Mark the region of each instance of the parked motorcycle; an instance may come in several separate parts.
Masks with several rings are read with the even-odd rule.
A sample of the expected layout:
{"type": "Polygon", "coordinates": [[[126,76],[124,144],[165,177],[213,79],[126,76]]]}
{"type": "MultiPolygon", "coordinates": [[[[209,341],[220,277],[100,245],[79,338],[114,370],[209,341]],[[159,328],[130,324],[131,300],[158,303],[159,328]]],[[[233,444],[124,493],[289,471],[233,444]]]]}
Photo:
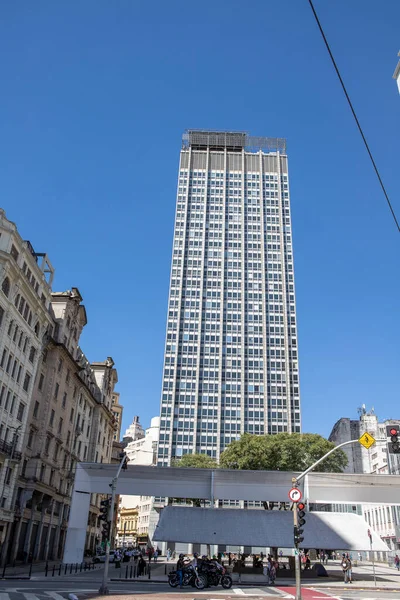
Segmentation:
{"type": "MultiPolygon", "coordinates": [[[[197,570],[191,566],[183,569],[182,582],[182,586],[193,586],[199,589],[204,589],[207,583],[207,577],[203,574],[199,574],[197,570]]],[[[170,586],[174,588],[179,585],[179,576],[177,571],[171,571],[168,576],[168,582],[170,586]]]]}
{"type": "Polygon", "coordinates": [[[207,587],[212,586],[217,586],[220,584],[225,589],[230,589],[232,586],[232,578],[226,573],[226,569],[218,564],[211,562],[204,562],[201,567],[200,575],[205,575],[207,582],[207,587]]]}

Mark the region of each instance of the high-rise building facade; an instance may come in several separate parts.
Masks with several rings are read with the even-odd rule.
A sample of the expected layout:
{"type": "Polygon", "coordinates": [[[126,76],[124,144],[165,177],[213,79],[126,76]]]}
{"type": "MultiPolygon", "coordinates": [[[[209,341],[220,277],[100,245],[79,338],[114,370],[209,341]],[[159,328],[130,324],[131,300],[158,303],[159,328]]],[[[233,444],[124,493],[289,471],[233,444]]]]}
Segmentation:
{"type": "Polygon", "coordinates": [[[217,459],[226,446],[245,432],[256,434],[274,434],[280,432],[301,432],[295,293],[288,171],[285,140],[272,138],[254,138],[245,133],[215,132],[190,130],[184,134],[180,158],[166,338],[158,463],[167,466],[173,458],[195,452],[207,453],[217,459]]]}

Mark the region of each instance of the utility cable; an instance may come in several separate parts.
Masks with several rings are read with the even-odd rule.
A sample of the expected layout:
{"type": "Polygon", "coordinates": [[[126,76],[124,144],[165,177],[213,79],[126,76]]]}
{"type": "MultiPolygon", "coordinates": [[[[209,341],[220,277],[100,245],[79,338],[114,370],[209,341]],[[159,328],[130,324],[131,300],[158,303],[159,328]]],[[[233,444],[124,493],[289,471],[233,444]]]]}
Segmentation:
{"type": "Polygon", "coordinates": [[[328,52],[338,77],[347,100],[354,118],[373,166],[393,218],[397,228],[398,232],[400,232],[400,225],[393,208],[379,171],[359,121],[354,108],[339,70],[319,19],[313,4],[312,0],[308,0],[328,52]]]}

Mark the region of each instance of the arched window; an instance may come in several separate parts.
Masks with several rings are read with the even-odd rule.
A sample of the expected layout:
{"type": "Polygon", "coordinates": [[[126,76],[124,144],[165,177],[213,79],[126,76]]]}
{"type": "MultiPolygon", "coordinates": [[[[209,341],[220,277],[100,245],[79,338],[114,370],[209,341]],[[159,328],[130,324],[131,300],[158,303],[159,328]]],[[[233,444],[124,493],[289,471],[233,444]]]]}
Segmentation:
{"type": "Polygon", "coordinates": [[[5,295],[6,296],[8,297],[9,296],[10,288],[10,282],[8,277],[7,277],[3,280],[2,285],[2,290],[5,295]]]}

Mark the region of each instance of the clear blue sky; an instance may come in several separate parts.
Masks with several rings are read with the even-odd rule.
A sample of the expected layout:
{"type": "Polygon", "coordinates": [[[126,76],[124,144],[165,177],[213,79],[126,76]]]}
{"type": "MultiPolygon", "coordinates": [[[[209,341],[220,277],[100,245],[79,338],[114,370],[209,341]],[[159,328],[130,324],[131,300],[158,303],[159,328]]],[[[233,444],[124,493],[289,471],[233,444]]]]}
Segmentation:
{"type": "MultiPolygon", "coordinates": [[[[113,357],[118,369],[125,427],[137,413],[145,426],[159,410],[159,405],[180,137],[185,128],[245,130],[253,134],[288,138],[300,348],[300,372],[304,431],[327,433],[340,416],[355,416],[358,405],[374,406],[380,417],[399,417],[399,236],[394,226],[306,0],[206,0],[202,3],[128,0],[42,1],[21,0],[2,4],[0,24],[1,82],[0,111],[0,186],[2,207],[38,251],[47,251],[56,269],[55,290],[78,287],[84,298],[89,320],[81,344],[90,361],[113,357]]],[[[314,2],[399,216],[400,97],[392,77],[399,48],[400,1],[396,0],[332,0],[314,2]]]]}

